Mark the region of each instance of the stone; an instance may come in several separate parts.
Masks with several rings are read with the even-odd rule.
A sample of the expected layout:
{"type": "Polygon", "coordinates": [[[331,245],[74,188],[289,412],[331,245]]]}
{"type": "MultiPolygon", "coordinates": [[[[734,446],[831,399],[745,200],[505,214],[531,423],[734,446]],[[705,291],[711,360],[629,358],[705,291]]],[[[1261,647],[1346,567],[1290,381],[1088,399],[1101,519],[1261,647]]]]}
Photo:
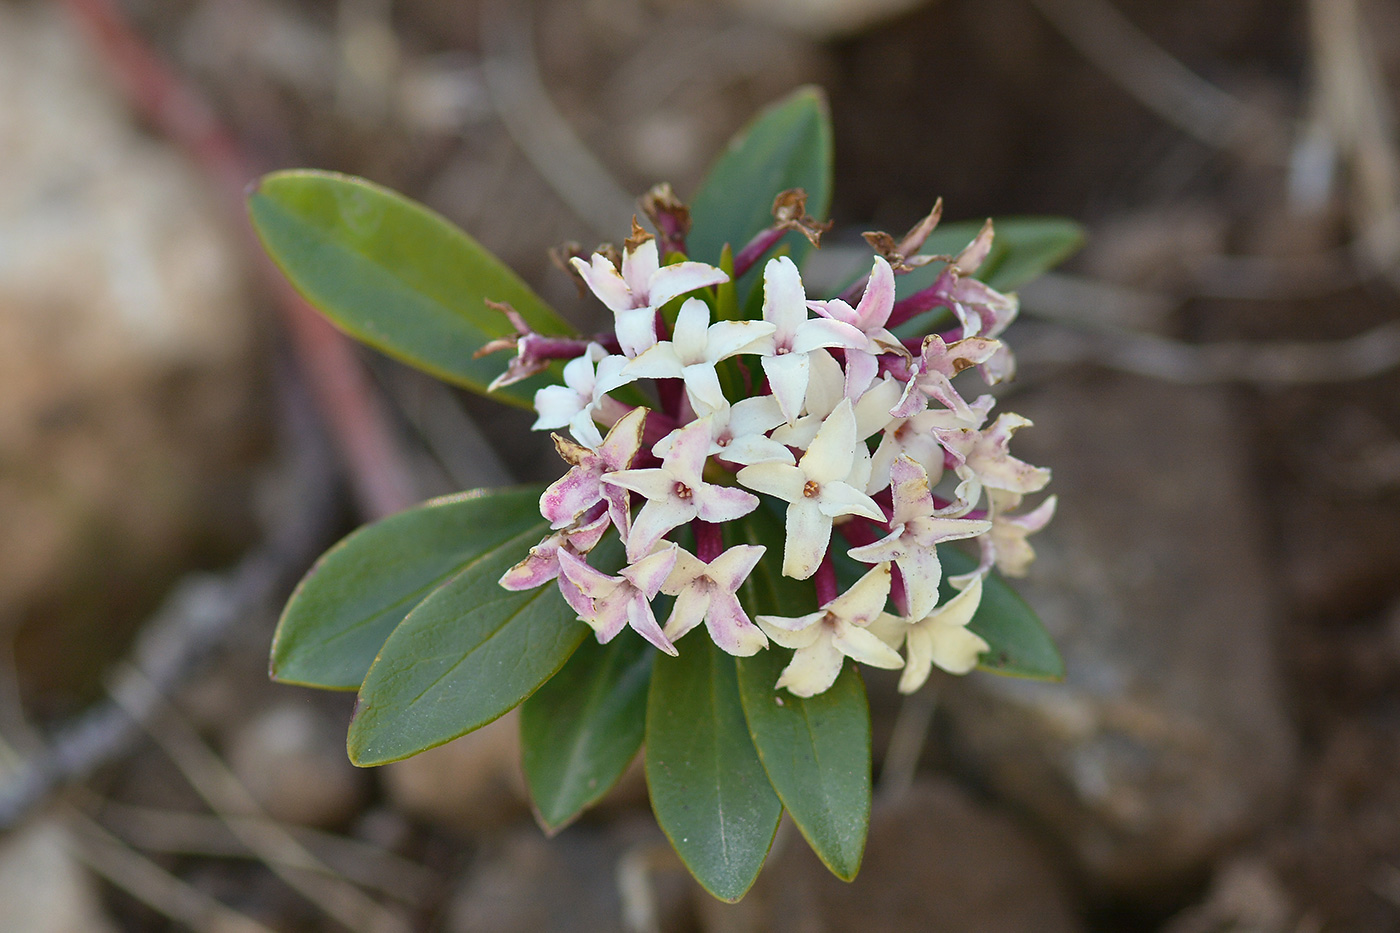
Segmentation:
{"type": "Polygon", "coordinates": [[[208,184],[182,156],[137,127],[91,50],[62,10],[42,4],[0,6],[0,84],[8,89],[0,119],[0,337],[0,526],[24,531],[0,541],[0,620],[8,627],[43,618],[22,632],[18,647],[24,687],[51,687],[66,676],[89,683],[126,631],[156,603],[171,578],[197,561],[226,561],[249,537],[247,470],[265,440],[256,412],[258,373],[251,365],[253,327],[243,293],[242,247],[226,229],[208,184]]]}
{"type": "Polygon", "coordinates": [[[350,764],[344,746],[344,725],[331,720],[306,704],[280,703],[259,713],[236,731],[230,740],[228,758],[234,772],[266,812],[276,819],[305,826],[331,827],[343,824],[358,812],[369,791],[369,775],[350,764]]]}
{"type": "Polygon", "coordinates": [[[953,728],[953,756],[1053,832],[1074,855],[1092,889],[1117,896],[1150,896],[1194,878],[1229,845],[1272,818],[1296,773],[1296,741],[1282,702],[1273,644],[1281,607],[1262,555],[1262,530],[1249,496],[1244,431],[1223,389],[1171,387],[1128,376],[1100,374],[1076,380],[1066,378],[1010,400],[1008,406],[1036,423],[1016,436],[1012,454],[1055,470],[1050,489],[1061,497],[1055,521],[1032,540],[1040,558],[1016,587],[1043,619],[1065,656],[1065,683],[1038,683],[976,674],[949,687],[943,700],[953,728]]]}
{"type": "Polygon", "coordinates": [[[424,820],[474,833],[507,824],[527,812],[528,798],[519,764],[519,732],[518,711],[512,711],[499,719],[449,743],[378,769],[391,803],[405,813],[424,820]]]}
{"type": "Polygon", "coordinates": [[[692,930],[689,883],[678,860],[650,816],[599,824],[575,824],[548,840],[537,829],[523,829],[486,845],[449,906],[446,929],[450,933],[590,933],[603,930],[692,930]]]}
{"type": "Polygon", "coordinates": [[[1074,903],[1048,852],[1011,817],[978,803],[950,780],[921,778],[896,799],[876,802],[862,868],[853,883],[842,882],[827,871],[791,824],[784,823],[770,860],[745,900],[730,906],[700,893],[704,929],[713,933],[832,933],[849,930],[920,931],[924,933],[1063,933],[1082,929],[1074,903]]]}
{"type": "Polygon", "coordinates": [[[52,819],[36,822],[0,842],[0,912],[6,933],[115,933],[115,927],[103,911],[94,881],[73,855],[73,841],[68,830],[52,819]]]}

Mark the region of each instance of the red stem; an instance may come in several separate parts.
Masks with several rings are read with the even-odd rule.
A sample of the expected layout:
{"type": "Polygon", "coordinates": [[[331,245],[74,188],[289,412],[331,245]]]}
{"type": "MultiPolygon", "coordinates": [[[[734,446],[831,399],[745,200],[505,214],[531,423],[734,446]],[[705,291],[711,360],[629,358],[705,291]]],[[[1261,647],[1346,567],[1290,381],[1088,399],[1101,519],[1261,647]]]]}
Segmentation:
{"type": "Polygon", "coordinates": [[[813,579],[819,606],[825,606],[836,598],[838,589],[831,549],[829,547],[817,569],[813,579]]]}
{"type": "Polygon", "coordinates": [[[706,563],[710,563],[723,552],[723,546],[721,528],[718,524],[710,523],[697,519],[691,522],[696,544],[696,557],[706,563]]]}

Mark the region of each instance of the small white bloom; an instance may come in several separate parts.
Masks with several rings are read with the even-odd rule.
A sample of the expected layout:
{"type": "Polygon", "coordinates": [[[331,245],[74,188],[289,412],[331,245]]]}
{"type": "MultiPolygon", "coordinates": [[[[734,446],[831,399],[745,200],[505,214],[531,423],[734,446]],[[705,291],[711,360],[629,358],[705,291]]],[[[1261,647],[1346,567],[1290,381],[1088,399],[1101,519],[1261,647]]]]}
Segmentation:
{"type": "Polygon", "coordinates": [[[853,470],[861,465],[857,455],[856,423],[850,400],[844,398],[825,421],[797,465],[775,462],[760,463],[744,467],[737,474],[738,481],[749,488],[788,501],[783,569],[784,575],[805,580],[815,572],[830,542],[833,518],[844,515],[860,515],[875,521],[883,521],[884,517],[877,504],[861,491],[866,479],[860,478],[860,488],[850,485],[853,470]]]}
{"type": "Polygon", "coordinates": [[[655,343],[625,366],[622,373],[629,378],[683,378],[693,408],[701,415],[727,406],[715,367],[718,362],[742,352],[756,341],[773,333],[775,325],[756,321],[722,321],[710,325],[708,306],[698,298],[686,299],[679,309],[672,340],[655,343]]]}
{"type": "MultiPolygon", "coordinates": [[[[840,365],[823,349],[810,353],[810,374],[805,407],[806,413],[791,424],[780,427],[772,433],[772,439],[784,445],[804,449],[808,446],[826,419],[846,395],[844,379],[840,365]]],[[[856,425],[856,438],[862,441],[885,428],[892,420],[889,410],[900,396],[903,387],[897,380],[886,377],[852,399],[856,425]]]]}
{"type": "Polygon", "coordinates": [[[832,600],[813,613],[798,617],[758,616],[756,621],[769,638],[781,646],[797,650],[775,685],[801,697],[810,697],[828,689],[839,676],[845,657],[876,667],[895,669],[904,665],[900,655],[866,627],[882,613],[890,589],[891,575],[888,563],[870,570],[845,593],[832,600]]]}
{"type": "MultiPolygon", "coordinates": [[[[710,424],[712,441],[709,454],[722,460],[743,465],[771,461],[792,463],[796,460],[786,446],[767,436],[768,432],[785,421],[775,398],[769,394],[741,400],[733,405],[726,404],[702,418],[710,424]]],[[[673,432],[653,445],[653,453],[659,457],[665,457],[677,435],[673,432]]]]}
{"type": "Polygon", "coordinates": [[[645,497],[646,501],[633,522],[627,541],[628,559],[634,561],[649,553],[657,542],[670,530],[696,518],[713,523],[732,521],[749,513],[760,504],[757,497],[740,489],[704,482],[702,472],[711,444],[709,425],[703,421],[694,421],[677,430],[660,468],[625,470],[602,474],[603,482],[634,491],[645,497]]]}
{"type": "Polygon", "coordinates": [[[811,318],[808,312],[805,292],[796,266],[786,257],[775,257],[764,268],[764,292],[763,319],[775,326],[775,331],[755,344],[752,351],[762,354],[761,363],[773,394],[777,399],[788,423],[793,423],[801,412],[809,381],[809,353],[819,348],[841,347],[861,350],[868,342],[866,336],[850,324],[821,317],[811,318]]]}
{"type": "Polygon", "coordinates": [[[929,477],[923,468],[907,457],[899,457],[892,469],[893,516],[890,523],[891,533],[880,541],[849,549],[849,556],[862,562],[871,563],[894,561],[900,570],[908,600],[908,614],[918,619],[932,612],[937,603],[942,571],[936,547],[941,542],[970,538],[990,530],[993,524],[986,520],[965,518],[956,510],[937,510],[931,493],[929,477]]]}
{"type": "Polygon", "coordinates": [[[721,270],[703,263],[686,261],[662,267],[655,239],[643,234],[638,243],[638,231],[634,230],[633,245],[624,251],[621,272],[603,255],[595,253],[588,263],[578,256],[571,262],[590,289],[614,313],[619,344],[627,357],[635,357],[656,343],[655,317],[657,309],[672,299],[691,291],[729,281],[727,275],[721,270]]]}
{"type": "Polygon", "coordinates": [[[624,357],[608,355],[605,349],[597,343],[589,343],[586,353],[565,364],[563,371],[564,385],[545,386],[536,392],[534,402],[538,417],[531,429],[544,430],[568,427],[575,440],[587,447],[596,449],[602,442],[602,435],[595,423],[596,418],[612,424],[629,409],[606,395],[634,378],[621,375],[627,361],[624,357]]]}
{"type": "Polygon", "coordinates": [[[728,654],[741,657],[751,656],[768,645],[767,639],[748,617],[737,597],[737,591],[764,553],[765,547],[757,545],[737,545],[716,557],[708,564],[682,549],[678,549],[675,566],[662,586],[662,592],[677,598],[664,629],[665,636],[674,642],[703,621],[714,643],[728,654]]]}
{"type": "Polygon", "coordinates": [[[898,687],[899,691],[907,694],[915,692],[928,680],[933,664],[952,674],[966,674],[975,668],[981,654],[990,650],[990,644],[967,628],[979,606],[982,595],[982,579],[981,575],[972,577],[963,590],[925,617],[912,623],[887,614],[874,621],[871,626],[872,632],[879,635],[885,644],[897,646],[901,638],[905,643],[907,657],[898,687]]]}

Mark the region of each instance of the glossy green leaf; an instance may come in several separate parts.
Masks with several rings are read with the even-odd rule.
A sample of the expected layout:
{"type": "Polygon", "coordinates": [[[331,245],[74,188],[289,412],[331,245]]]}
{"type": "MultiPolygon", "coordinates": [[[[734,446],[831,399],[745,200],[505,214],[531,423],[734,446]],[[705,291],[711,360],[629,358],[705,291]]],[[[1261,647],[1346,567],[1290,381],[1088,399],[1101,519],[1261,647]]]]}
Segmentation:
{"type": "MultiPolygon", "coordinates": [[[[718,264],[723,246],[730,243],[735,253],[772,222],[772,204],[777,194],[791,188],[802,188],[808,193],[807,213],[824,219],[830,207],[832,179],[832,135],[828,105],[820,89],[805,86],[764,110],[734,138],[710,170],[691,204],[693,226],[686,240],[691,259],[718,264]]],[[[799,263],[809,244],[799,234],[789,233],[782,242],[788,243],[799,263]]]]}
{"type": "MultiPolygon", "coordinates": [[[[1060,680],[1064,675],[1063,661],[1049,633],[1031,608],[1000,575],[994,571],[985,578],[981,603],[968,628],[986,641],[991,648],[979,658],[979,669],[993,673],[1042,680],[1060,680]]],[[[976,566],[977,561],[964,552],[951,547],[940,547],[938,551],[944,574],[941,592],[942,601],[955,594],[947,577],[969,572],[976,566]]]]}
{"type": "Polygon", "coordinates": [[[869,707],[862,681],[853,663],[847,663],[831,688],[807,700],[773,687],[792,653],[772,647],[751,657],[737,659],[740,694],[750,733],[770,782],[798,827],[822,862],[841,879],[851,881],[858,871],[867,836],[871,804],[871,741],[869,707]]]}
{"type": "Polygon", "coordinates": [[[615,784],[637,752],[643,740],[653,650],[636,634],[626,630],[606,646],[588,638],[557,674],[521,705],[522,765],[539,820],[549,832],[558,831],[605,794],[615,784]]]}
{"type": "Polygon", "coordinates": [[[357,530],[322,556],[297,587],[282,614],[273,641],[270,666],[272,678],[285,683],[341,690],[358,689],[381,646],[404,617],[433,590],[499,546],[523,534],[543,537],[548,527],[538,513],[539,486],[497,491],[477,491],[437,499],[357,530]]]}
{"type": "Polygon", "coordinates": [[[748,732],[739,696],[734,658],[722,653],[702,632],[682,640],[678,658],[656,654],[648,700],[645,755],[646,777],[656,819],[689,870],[710,893],[723,900],[735,902],[751,887],[768,853],[783,809],[766,776],[748,732]]]}
{"type": "MultiPolygon", "coordinates": [[[[568,334],[571,329],[505,265],[463,231],[422,205],[362,179],[327,172],[296,170],[267,174],[249,196],[250,218],[266,249],[301,294],[345,332],[387,354],[445,380],[479,392],[507,366],[508,351],[475,360],[472,354],[490,339],[513,333],[504,316],[486,307],[485,299],[511,304],[539,333],[568,334]]],[[[544,377],[536,377],[492,393],[492,397],[528,407],[544,377]]]]}
{"type": "MultiPolygon", "coordinates": [[[[1083,227],[1070,219],[1054,217],[1008,217],[994,219],[993,248],[975,276],[998,290],[1011,291],[1032,280],[1065,260],[1082,246],[1084,239],[1083,227]]],[[[981,221],[962,221],[939,226],[930,236],[921,250],[923,254],[956,255],[976,237],[982,226],[981,221]]],[[[897,293],[902,297],[931,285],[943,268],[943,263],[931,263],[897,278],[897,293]]]]}
{"type": "MultiPolygon", "coordinates": [[[[536,529],[512,537],[437,589],[406,616],[387,640],[365,678],[347,740],[351,760],[362,767],[400,760],[468,733],[514,708],[561,668],[589,632],[551,583],[526,592],[511,592],[500,587],[497,580],[540,539],[536,529]]],[[[614,565],[622,548],[611,536],[595,552],[614,565]]]]}

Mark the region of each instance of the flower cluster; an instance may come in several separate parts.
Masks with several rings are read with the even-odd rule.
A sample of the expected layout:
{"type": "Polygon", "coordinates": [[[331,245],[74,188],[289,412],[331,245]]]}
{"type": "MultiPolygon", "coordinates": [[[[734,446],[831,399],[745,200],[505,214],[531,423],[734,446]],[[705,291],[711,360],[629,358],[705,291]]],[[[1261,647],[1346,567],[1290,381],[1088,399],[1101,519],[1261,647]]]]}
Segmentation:
{"type": "MultiPolygon", "coordinates": [[[[1006,412],[989,421],[994,398],[986,393],[968,401],[953,384],[958,373],[976,367],[989,385],[1012,375],[1015,362],[999,337],[1017,313],[1017,301],[973,277],[992,246],[991,222],[957,257],[917,255],[938,217],[938,209],[898,243],[884,234],[868,236],[878,253],[868,276],[835,299],[809,298],[797,267],[787,256],[770,257],[762,267],[762,318],[741,320],[724,270],[683,258],[684,230],[659,221],[667,251],[636,224],[618,262],[603,251],[571,262],[584,284],[614,313],[615,331],[589,340],[541,337],[505,307],[519,335],[487,347],[516,349],[501,385],[541,371],[564,358],[563,383],[538,390],[536,429],[550,430],[569,471],[542,495],[540,506],[553,531],[500,580],[507,589],[525,589],[556,581],[565,600],[605,643],[629,626],[660,650],[675,655],[675,641],[702,623],[716,646],[735,656],[750,656],[774,643],[795,650],[777,685],[806,698],[830,688],[846,659],[902,671],[900,690],[911,693],[925,682],[933,665],[954,673],[969,672],[989,645],[968,628],[990,569],[1021,576],[1034,556],[1025,538],[1052,518],[1054,497],[1021,512],[1022,497],[1046,487],[1050,473],[1010,456],[1008,442],[1028,420],[1006,412]],[[765,556],[764,546],[742,542],[725,549],[721,527],[765,506],[786,512],[781,574],[813,583],[820,609],[800,616],[748,615],[739,588],[765,556]],[[975,539],[981,559],[974,571],[949,579],[955,595],[940,604],[941,567],[937,544],[975,539]],[[625,544],[626,565],[614,575],[590,565],[589,554],[611,527],[625,544]],[[896,275],[935,259],[946,264],[932,285],[902,300],[896,298],[896,275]],[[904,340],[893,329],[940,308],[950,330],[904,340]],[[870,568],[840,593],[834,551],[870,568]],[[651,604],[660,592],[675,597],[669,617],[660,623],[651,604]]],[[[736,279],[794,225],[785,213],[733,263],[736,279]]],[[[778,202],[788,213],[801,196],[789,191],[778,202]]]]}

